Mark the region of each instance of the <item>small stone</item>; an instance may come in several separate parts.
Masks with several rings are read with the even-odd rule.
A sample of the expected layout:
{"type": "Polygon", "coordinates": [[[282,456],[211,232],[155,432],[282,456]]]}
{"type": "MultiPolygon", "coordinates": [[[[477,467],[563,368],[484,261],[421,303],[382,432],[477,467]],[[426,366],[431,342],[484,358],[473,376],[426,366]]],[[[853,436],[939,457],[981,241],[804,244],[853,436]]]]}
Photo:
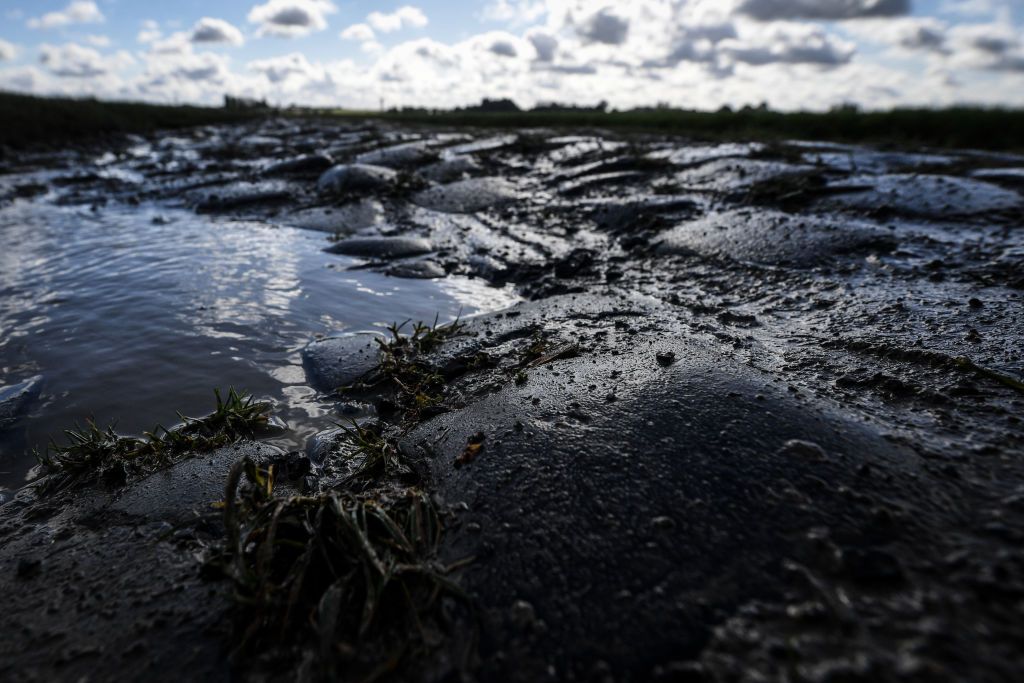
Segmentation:
{"type": "Polygon", "coordinates": [[[813,442],[797,439],[793,439],[788,441],[779,449],[778,454],[783,455],[787,455],[805,458],[812,461],[822,462],[828,460],[827,454],[821,446],[813,442]]]}
{"type": "Polygon", "coordinates": [[[535,610],[532,604],[524,600],[518,600],[511,606],[510,617],[513,625],[518,629],[522,631],[528,630],[536,623],[536,615],[535,610]]]}
{"type": "Polygon", "coordinates": [[[669,530],[675,528],[676,525],[674,520],[670,517],[666,516],[659,516],[652,519],[652,525],[659,530],[669,530]]]}
{"type": "Polygon", "coordinates": [[[676,354],[671,351],[666,352],[660,352],[656,354],[656,357],[658,364],[664,367],[668,367],[674,363],[676,359],[676,354]]]}

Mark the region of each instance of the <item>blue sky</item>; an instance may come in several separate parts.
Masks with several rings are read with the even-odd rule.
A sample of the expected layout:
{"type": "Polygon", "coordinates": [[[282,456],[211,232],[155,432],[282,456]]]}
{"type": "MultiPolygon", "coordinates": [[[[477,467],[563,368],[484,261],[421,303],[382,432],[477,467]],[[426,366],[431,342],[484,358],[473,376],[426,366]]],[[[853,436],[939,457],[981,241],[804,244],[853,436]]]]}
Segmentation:
{"type": "Polygon", "coordinates": [[[509,0],[380,2],[329,0],[179,0],[173,3],[124,0],[4,0],[0,25],[0,88],[19,91],[161,101],[219,102],[225,93],[268,98],[273,102],[375,108],[379,102],[437,107],[467,104],[485,97],[511,97],[524,105],[553,100],[586,104],[604,100],[621,108],[662,102],[701,109],[766,102],[780,109],[820,109],[849,101],[868,108],[959,103],[1024,106],[1024,3],[1020,0],[595,0],[509,0]]]}

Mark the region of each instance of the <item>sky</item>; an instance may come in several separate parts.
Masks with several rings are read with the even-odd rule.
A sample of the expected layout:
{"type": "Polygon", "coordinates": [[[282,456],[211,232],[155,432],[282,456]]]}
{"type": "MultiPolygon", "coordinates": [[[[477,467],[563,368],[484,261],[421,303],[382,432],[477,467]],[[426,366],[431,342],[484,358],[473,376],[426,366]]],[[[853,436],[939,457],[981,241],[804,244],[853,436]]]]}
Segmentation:
{"type": "Polygon", "coordinates": [[[414,0],[413,4],[356,0],[182,0],[167,2],[128,0],[0,0],[0,90],[162,102],[220,104],[225,94],[269,100],[274,105],[332,106],[362,109],[399,106],[446,108],[478,103],[482,98],[511,98],[524,107],[553,102],[590,105],[603,101],[618,109],[660,104],[705,110],[765,103],[779,110],[821,110],[847,103],[868,109],[959,104],[1024,106],[1024,0],[575,0],[414,0]]]}

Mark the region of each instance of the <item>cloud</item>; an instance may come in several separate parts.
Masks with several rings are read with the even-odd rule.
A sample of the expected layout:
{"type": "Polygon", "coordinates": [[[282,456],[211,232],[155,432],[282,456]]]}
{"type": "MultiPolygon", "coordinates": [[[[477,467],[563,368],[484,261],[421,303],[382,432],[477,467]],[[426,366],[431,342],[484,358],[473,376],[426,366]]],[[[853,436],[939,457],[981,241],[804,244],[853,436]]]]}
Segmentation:
{"type": "Polygon", "coordinates": [[[825,66],[836,66],[849,63],[856,51],[856,44],[828,35],[821,27],[799,24],[783,24],[775,26],[763,35],[744,40],[736,39],[725,39],[718,45],[718,53],[734,61],[756,66],[778,63],[793,64],[811,64],[825,66]]]}
{"type": "Polygon", "coordinates": [[[840,20],[870,17],[891,17],[907,15],[910,11],[910,0],[741,0],[737,9],[740,14],[744,14],[761,21],[808,19],[815,20],[840,20]]]}
{"type": "Polygon", "coordinates": [[[996,8],[993,0],[946,0],[939,6],[940,12],[947,14],[955,14],[963,16],[973,16],[990,15],[996,13],[996,8]]]}
{"type": "Polygon", "coordinates": [[[164,38],[165,37],[159,37],[150,43],[150,51],[153,54],[166,55],[178,55],[191,54],[192,50],[190,42],[190,34],[185,32],[176,32],[164,38]]]}
{"type": "Polygon", "coordinates": [[[34,66],[26,66],[17,68],[0,70],[0,89],[27,92],[40,92],[39,86],[45,77],[40,70],[34,66]]]}
{"type": "Polygon", "coordinates": [[[17,53],[16,47],[11,43],[0,39],[0,61],[13,60],[17,53]]]}
{"type": "Polygon", "coordinates": [[[518,25],[529,24],[539,19],[548,12],[547,4],[542,0],[493,0],[482,10],[481,17],[484,21],[504,22],[518,25]]]}
{"type": "Polygon", "coordinates": [[[514,44],[508,41],[500,40],[496,40],[490,45],[489,50],[494,54],[507,57],[515,57],[519,55],[514,44]]]}
{"type": "Polygon", "coordinates": [[[110,38],[104,35],[85,35],[85,41],[94,47],[103,48],[110,47],[111,42],[110,38]]]}
{"type": "Polygon", "coordinates": [[[186,40],[184,53],[150,53],[144,56],[146,67],[144,73],[137,77],[129,86],[134,96],[152,100],[170,102],[202,102],[211,104],[220,101],[224,94],[247,96],[256,96],[251,78],[243,74],[233,73],[230,67],[230,59],[225,55],[209,52],[192,53],[191,43],[186,40]]]}
{"type": "Polygon", "coordinates": [[[227,80],[230,76],[227,60],[220,55],[209,53],[199,53],[184,56],[174,62],[168,72],[173,77],[191,81],[211,81],[219,83],[227,80]]]}
{"type": "Polygon", "coordinates": [[[295,52],[284,56],[254,61],[247,64],[249,70],[262,74],[272,83],[277,84],[292,79],[298,78],[303,80],[322,76],[322,70],[314,66],[302,53],[295,52]]]}
{"type": "Polygon", "coordinates": [[[158,40],[162,34],[156,21],[150,20],[144,20],[141,25],[142,27],[136,37],[137,42],[144,44],[152,43],[158,40]]]}
{"type": "Polygon", "coordinates": [[[925,50],[939,52],[946,52],[947,27],[944,23],[932,18],[906,19],[892,27],[893,36],[897,45],[908,50],[925,50]]]}
{"type": "Polygon", "coordinates": [[[987,24],[958,25],[951,28],[948,33],[950,56],[949,61],[950,65],[956,67],[994,71],[1015,72],[1024,73],[1024,41],[1020,28],[1008,22],[999,22],[987,24]]]}
{"type": "Polygon", "coordinates": [[[372,28],[368,24],[362,23],[349,26],[339,34],[342,39],[346,40],[350,40],[363,42],[375,40],[376,36],[372,28]]]}
{"type": "Polygon", "coordinates": [[[192,43],[227,43],[238,46],[242,45],[244,41],[241,31],[228,22],[217,18],[203,17],[193,27],[190,39],[192,43]]]}
{"type": "Polygon", "coordinates": [[[605,7],[579,21],[576,25],[576,33],[586,41],[613,45],[623,44],[628,36],[630,20],[619,16],[611,7],[605,7]]]}
{"type": "Polygon", "coordinates": [[[134,59],[126,52],[122,51],[112,55],[103,55],[96,50],[73,43],[56,46],[43,43],[40,47],[40,61],[53,75],[65,78],[90,78],[118,71],[135,63],[134,59]]]}
{"type": "Polygon", "coordinates": [[[42,17],[29,19],[27,24],[30,28],[45,29],[60,27],[73,24],[100,23],[106,19],[96,4],[90,0],[74,0],[63,10],[46,13],[42,17]]]}
{"type": "Polygon", "coordinates": [[[526,37],[530,42],[534,48],[536,53],[536,59],[541,62],[552,62],[555,58],[559,42],[557,38],[542,29],[533,29],[527,33],[526,37]]]}
{"type": "Polygon", "coordinates": [[[248,22],[259,25],[257,36],[269,35],[281,37],[297,37],[325,29],[327,25],[326,15],[336,12],[337,8],[328,0],[270,0],[264,4],[254,6],[248,14],[248,22]]]}
{"type": "Polygon", "coordinates": [[[408,27],[421,28],[428,24],[428,19],[421,9],[409,5],[401,7],[392,13],[387,14],[379,12],[373,12],[367,16],[367,23],[374,29],[382,33],[394,32],[408,27]]]}
{"type": "MultiPolygon", "coordinates": [[[[216,103],[226,94],[269,99],[273,102],[375,109],[382,100],[386,106],[461,106],[489,98],[511,97],[523,106],[552,101],[591,105],[605,98],[617,109],[666,102],[674,106],[714,109],[724,104],[735,107],[767,101],[772,107],[822,109],[847,101],[868,107],[940,105],[963,101],[981,104],[1024,105],[1024,33],[1005,11],[995,11],[969,25],[941,22],[950,15],[920,9],[915,15],[899,16],[905,3],[882,0],[603,0],[494,0],[482,11],[485,17],[505,16],[509,30],[489,31],[451,42],[422,38],[384,47],[376,40],[384,33],[417,25],[406,9],[371,14],[384,29],[371,27],[370,18],[338,30],[343,38],[355,41],[366,55],[365,62],[320,60],[299,52],[237,64],[220,52],[201,52],[204,41],[193,42],[199,23],[186,29],[147,21],[139,29],[141,69],[128,67],[128,61],[87,44],[46,48],[47,61],[32,66],[0,62],[0,86],[41,93],[87,94],[161,101],[216,103]],[[871,43],[883,49],[857,48],[871,43]]],[[[253,34],[297,36],[325,28],[335,6],[322,0],[253,0],[253,34]]],[[[1007,0],[972,2],[972,6],[1008,7],[1007,0]]]]}

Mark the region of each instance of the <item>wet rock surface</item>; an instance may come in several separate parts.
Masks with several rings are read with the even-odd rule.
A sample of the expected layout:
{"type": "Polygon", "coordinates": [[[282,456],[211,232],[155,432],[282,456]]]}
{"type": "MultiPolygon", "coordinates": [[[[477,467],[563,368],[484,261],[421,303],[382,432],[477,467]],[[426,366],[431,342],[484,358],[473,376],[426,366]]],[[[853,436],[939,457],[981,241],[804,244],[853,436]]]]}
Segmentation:
{"type": "Polygon", "coordinates": [[[718,257],[768,265],[788,265],[798,267],[814,267],[839,254],[862,253],[866,255],[891,252],[898,244],[891,233],[872,225],[850,220],[839,220],[807,215],[793,215],[766,209],[757,211],[747,209],[713,214],[678,226],[666,232],[658,246],[659,252],[669,254],[695,253],[705,257],[718,257]]]}
{"type": "Polygon", "coordinates": [[[326,250],[331,253],[378,259],[390,259],[421,255],[433,251],[432,245],[426,240],[413,237],[350,237],[339,241],[326,250]]]}
{"type": "Polygon", "coordinates": [[[12,385],[0,386],[0,431],[13,426],[27,411],[40,394],[43,376],[35,376],[12,385]]]}
{"type": "Polygon", "coordinates": [[[499,178],[474,178],[455,182],[426,189],[415,195],[413,201],[423,207],[449,213],[474,213],[490,208],[501,206],[513,202],[516,196],[514,186],[506,180],[499,178]]]}
{"type": "Polygon", "coordinates": [[[312,342],[302,351],[303,363],[312,386],[326,392],[332,391],[355,382],[375,368],[379,360],[379,346],[375,340],[379,338],[378,334],[366,333],[324,339],[312,342]]]}
{"type": "MultiPolygon", "coordinates": [[[[906,152],[810,143],[706,145],[653,136],[622,140],[603,134],[439,132],[325,122],[271,121],[149,139],[146,154],[120,149],[112,171],[80,159],[11,202],[45,196],[71,204],[192,200],[192,207],[348,236],[327,246],[399,278],[465,274],[516,288],[527,301],[506,311],[468,320],[458,333],[418,348],[413,387],[383,381],[338,399],[342,414],[363,420],[401,453],[401,477],[416,476],[446,512],[439,557],[475,604],[480,621],[452,619],[458,642],[479,643],[472,657],[398,670],[408,680],[588,680],[999,681],[1019,679],[1024,587],[1024,421],[1024,306],[1024,211],[1016,177],[1024,158],[929,149],[906,152]]],[[[225,680],[224,581],[199,579],[195,538],[216,546],[220,532],[202,503],[223,490],[225,463],[259,445],[177,465],[114,493],[89,491],[38,499],[25,491],[0,509],[0,575],[14,636],[4,644],[5,677],[71,680],[114,673],[225,680]]],[[[372,335],[313,341],[302,354],[311,381],[326,394],[372,375],[383,359],[372,335]]],[[[317,435],[296,462],[294,488],[307,492],[347,485],[365,463],[343,429],[317,435]]],[[[294,679],[304,654],[282,676],[294,679]]]]}
{"type": "Polygon", "coordinates": [[[365,164],[343,164],[331,168],[323,173],[318,180],[317,187],[322,194],[341,194],[347,192],[372,191],[384,188],[396,178],[396,174],[393,170],[384,167],[365,164]]]}

